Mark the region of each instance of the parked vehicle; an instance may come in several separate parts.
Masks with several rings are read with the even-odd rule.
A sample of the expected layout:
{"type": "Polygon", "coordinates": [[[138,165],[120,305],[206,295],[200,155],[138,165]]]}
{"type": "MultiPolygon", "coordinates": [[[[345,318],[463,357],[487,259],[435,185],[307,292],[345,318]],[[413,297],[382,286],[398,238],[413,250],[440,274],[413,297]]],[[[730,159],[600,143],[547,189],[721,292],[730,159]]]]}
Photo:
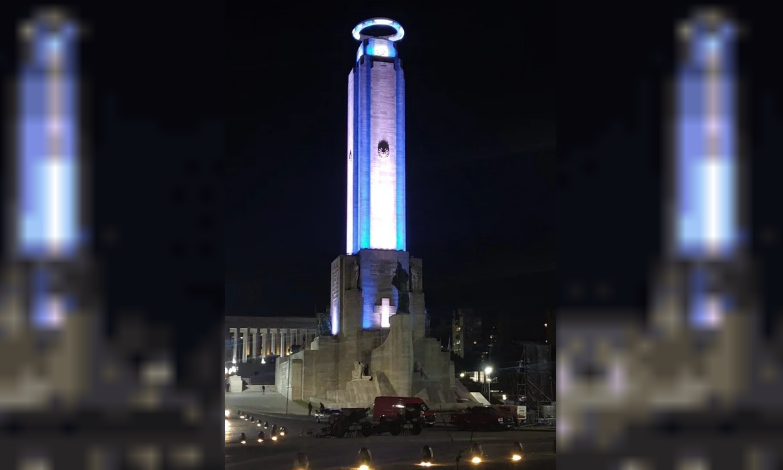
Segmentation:
{"type": "Polygon", "coordinates": [[[319,411],[314,413],[316,423],[320,423],[324,422],[328,423],[332,423],[334,416],[342,413],[342,410],[340,409],[327,408],[322,412],[319,411]]]}
{"type": "Polygon", "coordinates": [[[370,408],[348,408],[342,410],[342,413],[332,415],[331,435],[340,439],[348,434],[356,437],[360,434],[365,437],[371,436],[374,432],[374,427],[369,417],[370,408]]]}
{"type": "Polygon", "coordinates": [[[409,405],[417,406],[421,410],[424,424],[428,426],[433,426],[436,421],[436,417],[435,412],[431,410],[421,398],[415,397],[376,397],[373,409],[373,420],[380,422],[382,419],[397,416],[402,409],[409,405]]]}
{"type": "Polygon", "coordinates": [[[462,430],[469,429],[473,430],[480,429],[501,429],[506,430],[514,427],[514,417],[510,414],[496,409],[490,406],[475,406],[462,413],[456,413],[451,415],[451,424],[462,430]]]}
{"type": "Polygon", "coordinates": [[[510,415],[514,418],[514,422],[515,426],[519,426],[520,423],[524,423],[526,419],[526,406],[508,405],[495,405],[494,407],[498,410],[502,412],[510,415]]]}
{"type": "Polygon", "coordinates": [[[376,397],[374,402],[373,411],[373,420],[377,423],[374,427],[374,433],[381,433],[388,432],[395,436],[399,435],[405,430],[410,430],[411,434],[416,435],[420,434],[428,419],[434,424],[435,418],[434,414],[426,405],[422,399],[415,397],[376,397]]]}

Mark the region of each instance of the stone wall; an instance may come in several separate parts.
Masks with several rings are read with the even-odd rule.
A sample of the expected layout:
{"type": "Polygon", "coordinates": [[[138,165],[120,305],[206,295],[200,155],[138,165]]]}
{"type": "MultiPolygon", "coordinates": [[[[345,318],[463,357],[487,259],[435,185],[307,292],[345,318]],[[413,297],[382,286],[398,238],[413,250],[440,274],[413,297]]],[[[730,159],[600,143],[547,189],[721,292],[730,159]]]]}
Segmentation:
{"type": "Polygon", "coordinates": [[[305,372],[314,376],[314,396],[323,397],[327,395],[327,390],[335,390],[339,388],[338,376],[339,354],[339,343],[337,338],[329,336],[320,336],[313,343],[317,349],[314,360],[313,369],[305,372]]]}
{"type": "Polygon", "coordinates": [[[361,361],[361,354],[359,340],[362,330],[362,323],[361,317],[362,313],[362,291],[355,289],[344,291],[342,295],[342,303],[344,324],[342,325],[340,335],[340,350],[339,354],[340,360],[340,367],[338,373],[338,380],[341,385],[346,383],[352,379],[353,362],[357,361],[361,361]]]}
{"type": "Polygon", "coordinates": [[[410,315],[401,314],[392,316],[390,320],[391,325],[389,334],[385,342],[372,352],[372,362],[373,376],[377,373],[383,373],[398,396],[410,396],[412,387],[412,378],[414,358],[410,315]]]}
{"type": "Polygon", "coordinates": [[[413,340],[417,341],[425,338],[426,331],[425,324],[425,305],[424,294],[414,292],[410,294],[410,303],[412,319],[413,340]]]}
{"type": "Polygon", "coordinates": [[[303,351],[302,354],[303,365],[302,376],[302,391],[303,399],[307,399],[312,396],[316,396],[316,376],[315,372],[316,357],[317,353],[314,351],[303,351]]]}
{"type": "Polygon", "coordinates": [[[414,373],[413,390],[413,395],[422,398],[431,406],[457,402],[454,390],[454,366],[450,358],[450,353],[442,351],[440,342],[433,338],[425,338],[415,342],[414,349],[416,353],[415,359],[424,368],[424,375],[414,373]]]}
{"type": "Polygon", "coordinates": [[[303,382],[302,378],[303,374],[303,358],[290,357],[291,366],[291,380],[288,398],[292,400],[303,400],[303,382]]]}
{"type": "Polygon", "coordinates": [[[289,373],[289,366],[290,358],[279,358],[276,360],[275,387],[278,392],[284,395],[288,395],[289,373]]]}

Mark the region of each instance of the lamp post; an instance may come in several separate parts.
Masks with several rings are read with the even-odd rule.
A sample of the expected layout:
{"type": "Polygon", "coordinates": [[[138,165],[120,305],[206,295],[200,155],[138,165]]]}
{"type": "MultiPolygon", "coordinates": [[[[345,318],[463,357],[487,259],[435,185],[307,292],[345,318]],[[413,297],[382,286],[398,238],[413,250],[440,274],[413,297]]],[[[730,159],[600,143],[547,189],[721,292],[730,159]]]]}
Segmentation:
{"type": "Polygon", "coordinates": [[[491,380],[490,376],[493,371],[493,369],[491,366],[487,366],[484,371],[485,373],[485,382],[487,382],[487,397],[491,404],[491,380]]]}
{"type": "Polygon", "coordinates": [[[292,359],[289,355],[288,362],[288,377],[286,393],[286,409],[285,413],[287,416],[288,412],[290,396],[290,386],[292,370],[292,359]]]}

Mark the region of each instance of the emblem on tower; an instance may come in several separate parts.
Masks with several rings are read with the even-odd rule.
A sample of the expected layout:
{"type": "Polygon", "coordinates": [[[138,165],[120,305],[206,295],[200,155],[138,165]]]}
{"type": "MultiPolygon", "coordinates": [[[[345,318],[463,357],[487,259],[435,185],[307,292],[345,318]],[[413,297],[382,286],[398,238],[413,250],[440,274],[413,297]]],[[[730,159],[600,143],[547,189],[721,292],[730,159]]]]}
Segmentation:
{"type": "Polygon", "coordinates": [[[378,145],[378,154],[381,158],[385,158],[389,156],[390,151],[389,147],[389,143],[385,140],[381,140],[378,145]]]}

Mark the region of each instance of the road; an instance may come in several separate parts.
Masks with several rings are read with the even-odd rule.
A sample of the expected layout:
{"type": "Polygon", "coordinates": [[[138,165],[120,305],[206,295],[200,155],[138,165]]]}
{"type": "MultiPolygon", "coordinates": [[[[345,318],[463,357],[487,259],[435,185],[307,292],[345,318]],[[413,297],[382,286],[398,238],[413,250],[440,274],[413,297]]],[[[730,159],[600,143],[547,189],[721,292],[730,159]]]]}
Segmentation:
{"type": "MultiPolygon", "coordinates": [[[[299,452],[307,453],[311,470],[355,469],[358,450],[366,446],[373,455],[373,469],[385,470],[410,468],[417,463],[422,447],[427,444],[433,448],[436,466],[444,468],[457,468],[456,457],[462,449],[469,447],[471,440],[482,445],[486,458],[479,468],[489,470],[497,468],[540,469],[555,469],[554,438],[556,433],[543,431],[472,432],[458,432],[443,424],[426,429],[418,436],[407,435],[391,436],[387,434],[355,438],[315,438],[307,435],[308,430],[319,430],[321,426],[297,404],[289,402],[289,415],[284,414],[284,398],[276,394],[260,395],[227,395],[226,404],[232,415],[226,422],[225,443],[225,468],[235,470],[263,469],[274,470],[291,470],[296,456],[299,452]],[[248,412],[257,419],[268,421],[267,440],[260,444],[256,442],[257,433],[264,429],[233,416],[238,409],[248,412]],[[511,462],[512,444],[516,441],[521,442],[526,450],[522,462],[511,462]],[[286,427],[289,435],[274,442],[268,439],[272,424],[286,427]],[[245,446],[238,442],[241,432],[246,432],[248,442],[245,446]]],[[[475,467],[464,456],[460,467],[475,467]]]]}

